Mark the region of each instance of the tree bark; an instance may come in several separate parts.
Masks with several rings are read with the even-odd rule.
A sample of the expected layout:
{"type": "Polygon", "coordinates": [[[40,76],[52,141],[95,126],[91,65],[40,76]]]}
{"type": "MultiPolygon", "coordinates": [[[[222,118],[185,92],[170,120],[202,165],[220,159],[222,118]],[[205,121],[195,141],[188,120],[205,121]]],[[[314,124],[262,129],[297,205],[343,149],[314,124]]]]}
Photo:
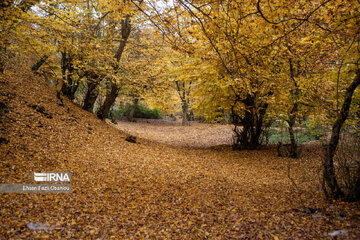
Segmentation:
{"type": "Polygon", "coordinates": [[[104,120],[108,115],[109,111],[111,107],[115,101],[118,95],[119,88],[116,83],[111,82],[111,89],[106,96],[106,98],[103,104],[97,113],[97,117],[102,120],[104,120]]]}
{"type": "Polygon", "coordinates": [[[186,100],[182,102],[182,126],[187,126],[189,125],[188,118],[188,105],[186,101],[186,100]]]}
{"type": "Polygon", "coordinates": [[[180,81],[182,82],[176,81],[175,80],[176,88],[176,89],[179,95],[181,101],[182,113],[182,126],[184,126],[189,125],[189,121],[188,123],[189,117],[188,111],[189,107],[189,101],[188,99],[190,91],[191,82],[189,82],[189,90],[187,90],[187,87],[185,81],[180,81]]]}
{"type": "MultiPolygon", "coordinates": [[[[119,67],[119,63],[124,50],[131,31],[130,16],[131,15],[127,15],[125,19],[121,21],[121,38],[120,42],[119,47],[115,55],[116,63],[113,67],[116,73],[119,67]]],[[[111,107],[115,101],[119,91],[120,87],[117,83],[115,83],[110,80],[111,82],[111,90],[106,96],[104,103],[100,108],[97,114],[98,118],[104,120],[107,116],[111,107]]]]}
{"type": "Polygon", "coordinates": [[[290,77],[294,84],[295,89],[291,90],[291,94],[295,96],[295,101],[291,110],[289,114],[289,120],[287,120],[288,126],[289,124],[288,130],[290,138],[290,157],[293,158],[297,158],[298,156],[296,138],[295,140],[294,132],[293,128],[296,122],[296,118],[298,110],[298,97],[300,93],[300,89],[295,79],[296,76],[298,76],[298,71],[296,71],[293,65],[293,62],[291,58],[289,58],[290,77]]]}
{"type": "Polygon", "coordinates": [[[75,95],[75,93],[79,85],[79,83],[73,80],[73,74],[75,69],[74,69],[72,57],[66,52],[61,52],[62,56],[61,63],[61,67],[63,80],[63,84],[61,89],[62,93],[66,96],[71,100],[73,100],[75,95]]]}
{"type": "Polygon", "coordinates": [[[39,68],[43,65],[48,58],[49,57],[48,55],[44,55],[40,60],[31,67],[32,72],[36,73],[39,68]]]}
{"type": "Polygon", "coordinates": [[[287,122],[289,126],[288,129],[289,134],[290,138],[290,157],[293,158],[297,158],[298,156],[297,148],[297,144],[296,142],[293,128],[295,124],[296,120],[296,113],[298,108],[298,104],[296,103],[294,103],[293,107],[290,113],[289,119],[287,122]]]}
{"type": "Polygon", "coordinates": [[[292,119],[288,121],[289,127],[288,129],[290,138],[290,157],[292,158],[296,158],[298,157],[297,148],[297,144],[295,139],[293,127],[295,123],[295,120],[292,120],[292,119]]]}
{"type": "Polygon", "coordinates": [[[66,96],[71,100],[74,100],[75,98],[75,94],[79,86],[79,83],[74,81],[73,80],[68,78],[67,82],[66,83],[62,85],[62,90],[61,88],[62,93],[66,96]]]}
{"type": "Polygon", "coordinates": [[[138,98],[134,98],[133,101],[133,105],[132,103],[131,109],[127,117],[130,122],[134,122],[134,116],[136,108],[138,102],[138,98]]]}
{"type": "Polygon", "coordinates": [[[332,131],[331,138],[329,144],[326,148],[326,152],[324,161],[323,166],[324,170],[323,175],[323,188],[325,195],[330,197],[334,199],[338,199],[346,196],[338,184],[335,172],[334,162],[333,160],[340,137],[340,133],[342,126],[346,120],[348,116],[353,94],[355,90],[360,84],[360,69],[358,69],[355,77],[351,84],[350,84],[346,90],[345,97],[341,110],[333,126],[332,131]]]}
{"type": "Polygon", "coordinates": [[[257,146],[260,145],[260,141],[259,143],[260,137],[263,131],[263,127],[264,119],[268,105],[269,104],[265,103],[260,105],[261,109],[259,111],[258,116],[256,113],[256,122],[255,126],[256,126],[255,130],[255,134],[253,138],[253,145],[257,146]]]}
{"type": "Polygon", "coordinates": [[[99,82],[95,81],[88,81],[88,87],[84,100],[83,105],[83,109],[90,112],[94,112],[93,111],[94,104],[97,98],[98,94],[97,90],[96,92],[96,87],[98,86],[99,82]]]}
{"type": "Polygon", "coordinates": [[[2,59],[0,59],[0,73],[3,74],[5,70],[5,65],[2,59]]]}
{"type": "Polygon", "coordinates": [[[86,108],[83,108],[89,112],[94,113],[95,113],[94,109],[96,100],[97,100],[99,93],[98,95],[98,90],[96,89],[94,89],[90,94],[87,101],[86,108]]]}
{"type": "Polygon", "coordinates": [[[248,94],[245,100],[240,100],[245,106],[245,112],[244,117],[241,117],[232,110],[233,125],[238,126],[243,126],[240,131],[237,127],[234,128],[235,136],[235,141],[233,144],[233,149],[241,150],[242,149],[254,149],[260,145],[260,137],[262,133],[263,121],[267,110],[268,104],[260,104],[259,109],[256,110],[255,97],[249,94],[248,94]]]}

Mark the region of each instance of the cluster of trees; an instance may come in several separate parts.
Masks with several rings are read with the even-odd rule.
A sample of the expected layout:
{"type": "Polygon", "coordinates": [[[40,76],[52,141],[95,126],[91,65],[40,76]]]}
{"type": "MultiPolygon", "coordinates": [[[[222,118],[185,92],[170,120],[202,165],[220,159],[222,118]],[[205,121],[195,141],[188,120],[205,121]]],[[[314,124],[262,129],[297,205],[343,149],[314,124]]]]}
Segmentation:
{"type": "Polygon", "coordinates": [[[94,104],[99,95],[104,96],[96,115],[102,119],[106,117],[119,94],[130,96],[135,104],[144,96],[160,98],[177,92],[183,113],[183,125],[187,124],[189,108],[195,109],[199,114],[213,120],[217,118],[220,112],[231,117],[235,135],[234,147],[240,149],[254,149],[261,143],[260,139],[264,126],[276,119],[287,121],[291,144],[291,157],[297,157],[297,147],[293,129],[297,119],[315,111],[324,122],[334,125],[324,164],[324,189],[334,198],[344,197],[344,193],[337,184],[333,159],[339,140],[340,132],[344,125],[359,126],[360,94],[356,89],[360,83],[360,2],[356,0],[294,0],[286,1],[236,0],[207,1],[203,0],[128,0],[114,1],[92,0],[83,1],[71,0],[47,1],[31,0],[13,1],[5,0],[0,5],[1,24],[0,51],[1,55],[0,70],[4,70],[9,53],[31,54],[34,58],[32,68],[34,72],[46,72],[58,81],[58,91],[73,100],[79,86],[85,86],[83,108],[94,112],[94,104]]]}
{"type": "Polygon", "coordinates": [[[32,57],[33,64],[31,70],[55,81],[60,98],[60,92],[72,100],[80,87],[83,91],[82,107],[87,111],[94,112],[94,106],[99,95],[104,96],[96,112],[97,116],[101,119],[107,117],[110,109],[120,92],[127,95],[137,101],[142,95],[145,90],[150,91],[157,87],[163,70],[159,63],[164,43],[152,30],[130,1],[35,1],[25,0],[23,1],[6,1],[1,5],[2,23],[3,28],[1,39],[2,67],[5,63],[8,53],[15,52],[32,57]]]}
{"type": "MultiPolygon", "coordinates": [[[[331,137],[326,149],[324,164],[324,189],[326,194],[334,198],[342,198],[346,195],[337,182],[333,158],[339,141],[340,132],[344,124],[359,127],[360,95],[355,90],[360,84],[360,1],[329,0],[309,1],[305,0],[281,1],[263,1],[259,0],[241,1],[207,1],[175,0],[166,5],[167,0],[157,6],[153,1],[147,0],[149,9],[139,9],[145,13],[150,21],[166,36],[174,49],[185,53],[193,58],[201,59],[188,74],[194,75],[197,83],[194,90],[197,109],[201,109],[203,114],[211,118],[219,111],[227,113],[231,116],[236,136],[234,146],[240,149],[253,149],[259,145],[264,124],[273,119],[281,119],[287,121],[291,143],[291,157],[297,157],[297,148],[293,128],[298,117],[305,115],[314,110],[324,121],[333,125],[331,137]]],[[[355,198],[360,198],[358,193],[355,198]]]]}

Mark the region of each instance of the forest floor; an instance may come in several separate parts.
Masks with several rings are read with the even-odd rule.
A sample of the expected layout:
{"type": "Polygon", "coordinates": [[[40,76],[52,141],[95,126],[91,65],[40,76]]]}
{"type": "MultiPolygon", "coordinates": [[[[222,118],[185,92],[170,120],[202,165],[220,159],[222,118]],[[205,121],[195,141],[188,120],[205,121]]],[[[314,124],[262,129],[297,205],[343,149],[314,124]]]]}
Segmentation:
{"type": "Polygon", "coordinates": [[[180,121],[173,121],[158,119],[135,119],[137,122],[119,121],[114,126],[122,131],[135,136],[155,142],[164,143],[173,146],[197,148],[203,148],[224,145],[231,145],[233,133],[232,126],[220,124],[210,124],[194,122],[190,122],[190,126],[182,126],[180,121]]]}
{"type": "Polygon", "coordinates": [[[321,191],[320,176],[321,155],[316,148],[310,149],[299,159],[291,160],[291,175],[298,187],[298,192],[287,176],[288,158],[279,158],[272,146],[253,151],[232,151],[230,146],[226,146],[227,136],[223,127],[194,124],[189,127],[174,126],[173,130],[166,130],[170,140],[168,144],[153,140],[164,139],[162,130],[167,127],[132,123],[120,123],[116,126],[102,122],[64,98],[64,106],[58,106],[55,91],[40,79],[28,73],[7,73],[0,76],[0,140],[0,183],[36,183],[33,179],[33,172],[71,172],[72,193],[66,194],[0,194],[0,239],[291,239],[324,239],[328,238],[353,239],[360,239],[360,203],[326,202],[321,191]],[[176,141],[177,128],[179,142],[189,141],[197,144],[208,139],[212,142],[220,135],[219,146],[182,146],[172,146],[176,141]],[[127,133],[116,128],[135,134],[140,133],[136,144],[125,141],[127,133]],[[208,134],[200,142],[193,134],[203,135],[203,129],[208,134]],[[146,137],[146,127],[153,137],[146,137]]]}

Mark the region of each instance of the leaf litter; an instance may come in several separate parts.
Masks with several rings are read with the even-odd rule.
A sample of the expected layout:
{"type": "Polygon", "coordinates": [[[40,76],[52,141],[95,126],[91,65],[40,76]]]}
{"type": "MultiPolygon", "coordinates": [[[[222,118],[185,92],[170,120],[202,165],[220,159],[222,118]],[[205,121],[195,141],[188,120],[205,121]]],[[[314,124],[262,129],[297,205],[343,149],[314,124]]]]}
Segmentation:
{"type": "MultiPolygon", "coordinates": [[[[40,79],[26,72],[8,73],[0,76],[1,91],[0,100],[9,111],[1,112],[1,138],[6,139],[1,145],[1,164],[0,183],[33,183],[33,172],[72,172],[72,192],[68,194],[0,194],[0,239],[28,239],[32,238],[49,239],[327,239],[355,239],[360,237],[360,207],[358,203],[328,202],[324,200],[319,182],[320,176],[321,155],[315,148],[302,158],[291,161],[291,175],[302,191],[297,191],[287,177],[287,158],[278,158],[276,152],[271,146],[254,151],[232,151],[231,147],[223,145],[210,147],[198,140],[200,148],[190,148],[183,146],[155,142],[137,134],[137,144],[125,141],[129,134],[103,122],[64,98],[64,106],[58,105],[55,91],[40,79]],[[340,235],[333,232],[345,229],[340,235]],[[46,230],[40,226],[53,227],[46,230]]],[[[153,135],[162,134],[161,129],[150,130],[153,135]]],[[[141,131],[147,131],[140,125],[141,131]]]]}

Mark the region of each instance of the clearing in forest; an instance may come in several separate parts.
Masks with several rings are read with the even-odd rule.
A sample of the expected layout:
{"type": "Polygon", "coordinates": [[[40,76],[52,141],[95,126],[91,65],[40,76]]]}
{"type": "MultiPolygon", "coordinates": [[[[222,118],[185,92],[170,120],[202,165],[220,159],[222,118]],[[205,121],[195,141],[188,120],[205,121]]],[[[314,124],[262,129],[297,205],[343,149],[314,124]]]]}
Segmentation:
{"type": "MultiPolygon", "coordinates": [[[[71,194],[0,194],[0,239],[189,239],[323,239],[332,237],[329,233],[338,234],[342,238],[355,239],[360,236],[360,213],[358,203],[324,202],[320,184],[319,185],[321,156],[316,150],[308,151],[301,159],[291,160],[291,175],[301,191],[295,189],[287,176],[288,158],[279,158],[272,147],[254,151],[233,151],[227,146],[193,149],[179,146],[175,147],[140,138],[136,144],[125,141],[127,134],[107,124],[64,98],[65,107],[57,105],[56,93],[40,79],[24,74],[7,73],[0,78],[1,89],[0,100],[4,106],[1,110],[1,162],[0,183],[33,183],[33,172],[72,172],[71,194]]],[[[135,129],[120,122],[119,127],[128,128],[130,133],[146,138],[145,132],[150,132],[154,139],[163,139],[162,126],[149,125],[147,129],[135,129]]],[[[212,141],[220,136],[218,144],[225,144],[227,128],[211,126],[220,134],[208,136],[201,131],[202,136],[212,141]]],[[[187,128],[177,127],[179,131],[192,130],[178,142],[195,141],[197,136],[190,137],[203,126],[195,124],[187,128]]],[[[170,133],[168,128],[167,133],[172,142],[177,142],[170,133]]]]}
{"type": "Polygon", "coordinates": [[[180,146],[196,148],[201,148],[222,145],[231,145],[233,132],[232,130],[232,126],[220,124],[208,124],[195,122],[191,122],[191,126],[181,126],[181,122],[164,120],[150,119],[146,120],[142,119],[137,119],[135,123],[127,121],[118,121],[116,125],[114,124],[113,126],[129,134],[155,142],[164,143],[173,146],[180,146]]]}

